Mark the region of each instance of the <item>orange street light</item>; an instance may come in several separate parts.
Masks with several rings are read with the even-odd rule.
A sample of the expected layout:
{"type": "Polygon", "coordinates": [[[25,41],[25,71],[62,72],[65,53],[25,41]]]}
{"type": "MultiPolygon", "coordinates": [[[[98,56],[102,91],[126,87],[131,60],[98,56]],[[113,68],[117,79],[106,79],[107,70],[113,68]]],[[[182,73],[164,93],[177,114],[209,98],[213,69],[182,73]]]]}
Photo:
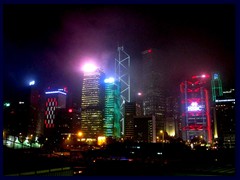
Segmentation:
{"type": "Polygon", "coordinates": [[[80,137],[84,136],[83,135],[83,134],[80,130],[77,135],[80,137]]]}

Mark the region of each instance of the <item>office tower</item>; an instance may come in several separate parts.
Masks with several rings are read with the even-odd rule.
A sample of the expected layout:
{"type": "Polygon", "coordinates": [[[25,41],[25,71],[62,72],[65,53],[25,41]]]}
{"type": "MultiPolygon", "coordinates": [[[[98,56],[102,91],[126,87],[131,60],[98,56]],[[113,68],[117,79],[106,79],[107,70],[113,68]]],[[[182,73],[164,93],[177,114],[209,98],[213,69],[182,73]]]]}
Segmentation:
{"type": "Polygon", "coordinates": [[[86,64],[83,68],[83,77],[82,96],[81,109],[82,107],[81,116],[81,127],[83,134],[83,138],[88,138],[95,141],[96,140],[98,136],[103,136],[104,134],[103,128],[104,106],[104,99],[105,95],[104,88],[104,79],[105,79],[103,71],[99,68],[92,64],[86,64]]]}
{"type": "Polygon", "coordinates": [[[136,116],[143,116],[143,96],[141,92],[138,92],[136,98],[136,116]]]}
{"type": "Polygon", "coordinates": [[[218,73],[214,73],[213,72],[211,81],[212,95],[212,101],[215,102],[216,98],[216,97],[221,96],[223,96],[222,87],[222,82],[220,78],[220,75],[218,73]]]}
{"type": "Polygon", "coordinates": [[[28,132],[29,134],[38,135],[43,134],[43,123],[42,119],[44,119],[43,115],[45,110],[43,105],[44,103],[44,92],[39,90],[38,86],[36,85],[35,81],[31,81],[29,84],[30,92],[30,121],[28,125],[28,132]]]}
{"type": "Polygon", "coordinates": [[[125,131],[124,137],[125,139],[129,139],[133,140],[134,136],[134,116],[136,116],[136,102],[126,102],[125,105],[125,120],[124,133],[125,131]]]}
{"type": "Polygon", "coordinates": [[[210,120],[210,108],[209,104],[210,100],[208,87],[209,75],[208,75],[202,74],[204,75],[197,76],[193,76],[191,80],[190,81],[186,80],[180,84],[181,99],[181,103],[182,107],[181,106],[182,118],[182,137],[184,141],[190,140],[197,136],[203,138],[206,142],[211,143],[212,141],[211,118],[210,120]]]}
{"type": "Polygon", "coordinates": [[[142,116],[140,117],[134,117],[134,141],[141,142],[155,143],[156,141],[156,130],[155,117],[153,116],[142,116]]]}
{"type": "Polygon", "coordinates": [[[41,106],[41,95],[42,95],[38,89],[36,84],[32,84],[28,86],[24,86],[18,93],[17,91],[17,96],[12,100],[5,104],[4,109],[4,129],[7,128],[9,132],[10,132],[14,135],[20,133],[26,136],[30,135],[35,136],[40,134],[40,131],[38,131],[39,123],[40,125],[40,120],[43,120],[40,118],[41,106]]]}
{"type": "Polygon", "coordinates": [[[215,101],[216,105],[216,116],[218,135],[218,142],[221,147],[234,148],[235,146],[236,121],[235,116],[235,90],[233,89],[231,89],[227,91],[223,91],[223,96],[219,97],[217,97],[215,101]]]}
{"type": "Polygon", "coordinates": [[[124,108],[125,102],[130,102],[131,97],[130,94],[131,81],[130,76],[130,57],[126,51],[124,50],[123,45],[122,47],[118,47],[118,55],[116,59],[115,57],[115,79],[119,81],[120,89],[120,104],[121,122],[121,135],[123,135],[125,134],[124,129],[125,125],[124,112],[124,108]]]}
{"type": "Polygon", "coordinates": [[[114,78],[109,78],[104,80],[105,84],[105,105],[104,124],[104,132],[105,136],[109,137],[120,138],[120,130],[121,132],[120,125],[120,120],[121,116],[120,111],[120,87],[118,83],[119,83],[117,80],[116,82],[114,78]]]}
{"type": "Polygon", "coordinates": [[[58,90],[52,89],[48,89],[45,93],[46,100],[45,103],[45,118],[44,120],[45,132],[44,132],[46,136],[51,136],[52,133],[56,131],[55,127],[57,122],[56,115],[56,110],[58,109],[62,109],[66,108],[66,99],[67,93],[65,89],[56,89],[58,90]]]}
{"type": "Polygon", "coordinates": [[[58,135],[69,134],[77,134],[81,129],[80,111],[72,108],[65,108],[63,109],[57,109],[56,112],[56,118],[57,122],[56,123],[57,133],[58,135]]]}
{"type": "Polygon", "coordinates": [[[142,52],[143,62],[143,94],[142,92],[143,100],[143,112],[145,116],[150,116],[154,115],[156,118],[156,126],[157,136],[160,132],[160,130],[164,130],[165,112],[165,92],[166,86],[165,81],[166,75],[164,72],[165,65],[164,62],[163,57],[160,51],[156,49],[150,49],[142,52]]]}
{"type": "Polygon", "coordinates": [[[166,100],[166,114],[165,129],[169,136],[174,136],[179,137],[180,131],[179,133],[180,121],[180,110],[178,98],[171,97],[167,97],[166,100]]]}

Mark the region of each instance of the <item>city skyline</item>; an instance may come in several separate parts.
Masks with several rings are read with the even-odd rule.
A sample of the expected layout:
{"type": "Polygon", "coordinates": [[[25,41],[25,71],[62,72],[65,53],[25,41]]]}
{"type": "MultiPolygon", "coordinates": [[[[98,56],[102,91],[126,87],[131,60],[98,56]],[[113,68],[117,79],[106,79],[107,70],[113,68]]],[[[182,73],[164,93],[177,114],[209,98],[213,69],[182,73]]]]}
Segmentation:
{"type": "Polygon", "coordinates": [[[133,94],[139,90],[139,83],[138,74],[141,70],[142,59],[141,52],[148,49],[154,48],[159,49],[166,64],[166,70],[173,84],[174,92],[178,91],[180,82],[185,79],[203,72],[208,73],[219,72],[223,80],[223,87],[234,88],[235,84],[234,62],[235,48],[235,7],[232,5],[222,5],[218,4],[210,5],[102,5],[80,5],[4,5],[3,11],[4,17],[4,42],[4,95],[9,96],[9,90],[11,86],[18,88],[25,85],[28,81],[33,79],[44,88],[50,85],[65,86],[72,88],[79,84],[81,87],[81,66],[88,58],[95,59],[97,64],[103,67],[107,75],[113,75],[114,59],[117,52],[118,45],[123,46],[131,58],[131,71],[133,94]]]}
{"type": "Polygon", "coordinates": [[[237,7],[234,3],[210,4],[209,0],[206,4],[160,4],[150,1],[145,4],[94,4],[91,0],[84,4],[3,4],[3,11],[3,160],[3,174],[7,176],[86,176],[111,175],[124,176],[128,175],[145,176],[231,176],[236,175],[236,164],[237,128],[236,115],[237,87],[235,73],[237,69],[235,60],[237,31],[235,29],[237,25],[237,7]]]}

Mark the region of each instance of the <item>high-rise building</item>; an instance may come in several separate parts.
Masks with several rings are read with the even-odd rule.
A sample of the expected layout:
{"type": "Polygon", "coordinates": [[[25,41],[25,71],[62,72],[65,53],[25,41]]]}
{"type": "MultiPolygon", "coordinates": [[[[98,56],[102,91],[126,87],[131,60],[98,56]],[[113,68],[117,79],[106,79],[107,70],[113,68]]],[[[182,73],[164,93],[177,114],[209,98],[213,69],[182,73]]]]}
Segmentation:
{"type": "Polygon", "coordinates": [[[192,139],[197,136],[203,138],[206,142],[211,143],[212,141],[212,131],[211,127],[210,108],[210,100],[208,87],[209,75],[202,74],[204,75],[197,76],[193,76],[191,80],[192,81],[185,81],[180,84],[181,98],[181,102],[182,108],[181,106],[182,114],[182,139],[186,141],[192,139]]]}
{"type": "Polygon", "coordinates": [[[141,142],[155,143],[156,141],[155,118],[154,116],[141,116],[137,117],[134,117],[134,141],[141,142]]]}
{"type": "Polygon", "coordinates": [[[222,86],[222,82],[219,74],[218,73],[214,73],[213,72],[211,81],[212,97],[212,101],[215,102],[216,98],[220,96],[223,96],[222,86]]]}
{"type": "Polygon", "coordinates": [[[216,112],[217,131],[218,137],[217,137],[219,144],[221,147],[234,148],[235,146],[236,121],[235,120],[235,90],[233,89],[231,89],[227,91],[223,91],[223,96],[219,97],[215,100],[216,105],[216,109],[215,114],[216,112]]]}
{"type": "Polygon", "coordinates": [[[130,88],[131,88],[130,69],[130,58],[129,54],[125,51],[123,45],[122,47],[118,47],[118,54],[116,59],[115,57],[115,79],[119,81],[120,91],[120,102],[121,124],[121,135],[123,135],[125,134],[124,130],[125,128],[124,110],[125,102],[130,102],[131,98],[130,92],[131,94],[130,88]]]}
{"type": "Polygon", "coordinates": [[[45,130],[44,134],[47,136],[50,136],[53,131],[55,131],[56,119],[56,110],[59,109],[65,109],[66,107],[66,99],[67,93],[65,89],[59,89],[55,90],[51,89],[48,89],[45,93],[46,100],[45,103],[45,110],[44,127],[45,125],[44,132],[45,130]]]}
{"type": "Polygon", "coordinates": [[[179,137],[180,133],[179,131],[180,123],[180,110],[178,98],[175,98],[171,96],[166,98],[166,114],[165,129],[169,136],[172,136],[179,137]]]}
{"type": "Polygon", "coordinates": [[[165,92],[166,86],[165,82],[166,80],[166,76],[164,68],[163,57],[160,51],[156,49],[150,49],[142,52],[143,60],[143,95],[142,93],[143,99],[143,110],[144,116],[150,116],[154,115],[156,118],[156,126],[157,136],[160,132],[160,130],[164,130],[165,112],[165,92]]]}
{"type": "Polygon", "coordinates": [[[82,107],[81,116],[81,128],[83,133],[83,137],[85,138],[89,138],[93,140],[96,140],[98,136],[103,136],[104,134],[103,128],[104,106],[104,99],[105,95],[104,86],[104,82],[105,76],[102,70],[94,65],[90,64],[86,64],[83,69],[84,72],[83,77],[82,96],[81,109],[82,107]]]}
{"type": "Polygon", "coordinates": [[[58,135],[69,134],[77,134],[81,129],[80,112],[81,111],[71,108],[66,108],[62,109],[57,109],[56,112],[56,118],[57,122],[56,123],[57,133],[58,135]]]}
{"type": "Polygon", "coordinates": [[[136,116],[136,102],[126,102],[125,105],[125,118],[124,116],[125,121],[124,132],[125,132],[124,137],[126,139],[131,139],[131,141],[134,137],[134,116],[136,116]]]}
{"type": "Polygon", "coordinates": [[[105,84],[105,105],[104,124],[104,132],[105,136],[109,137],[120,138],[120,130],[121,132],[120,121],[121,117],[120,110],[120,87],[118,83],[119,82],[113,79],[115,78],[109,78],[104,80],[105,84]]]}
{"type": "Polygon", "coordinates": [[[138,92],[136,98],[135,97],[136,101],[136,116],[143,116],[143,97],[141,92],[138,92]]]}
{"type": "Polygon", "coordinates": [[[31,134],[38,135],[43,134],[43,122],[44,116],[43,116],[45,109],[43,105],[44,103],[44,92],[39,90],[38,86],[35,83],[35,81],[31,81],[29,84],[30,92],[30,120],[28,126],[28,133],[31,134]]]}

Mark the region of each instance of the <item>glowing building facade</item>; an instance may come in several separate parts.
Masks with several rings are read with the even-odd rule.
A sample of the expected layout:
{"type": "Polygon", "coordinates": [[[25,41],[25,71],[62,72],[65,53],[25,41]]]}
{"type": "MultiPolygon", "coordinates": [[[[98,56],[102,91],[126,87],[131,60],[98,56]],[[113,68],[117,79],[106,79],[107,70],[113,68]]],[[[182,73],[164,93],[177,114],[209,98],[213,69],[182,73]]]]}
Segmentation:
{"type": "Polygon", "coordinates": [[[104,80],[105,84],[105,98],[104,125],[104,135],[108,137],[120,138],[120,133],[121,129],[120,124],[121,117],[120,108],[120,86],[116,83],[119,83],[113,79],[115,78],[109,78],[104,80]]]}
{"type": "Polygon", "coordinates": [[[216,98],[216,97],[223,96],[222,83],[221,78],[220,80],[220,75],[217,73],[213,73],[211,82],[212,92],[212,101],[215,102],[216,98]]]}
{"type": "Polygon", "coordinates": [[[210,99],[209,95],[208,88],[209,75],[202,75],[200,76],[193,76],[191,81],[185,81],[180,84],[182,112],[182,137],[184,141],[190,140],[197,136],[200,137],[204,138],[205,141],[211,143],[212,141],[211,119],[210,118],[210,108],[209,103],[210,99]]]}
{"type": "Polygon", "coordinates": [[[130,102],[131,97],[130,90],[131,85],[130,70],[130,57],[126,51],[125,52],[123,45],[122,47],[118,47],[118,56],[119,57],[115,58],[115,80],[116,78],[119,82],[120,90],[120,102],[121,124],[121,134],[122,136],[125,134],[124,129],[125,125],[124,112],[124,107],[126,102],[130,102]]]}
{"type": "Polygon", "coordinates": [[[58,109],[62,109],[66,108],[66,99],[67,93],[66,89],[59,89],[57,90],[49,90],[45,91],[45,95],[46,99],[45,104],[45,113],[44,124],[45,130],[46,132],[48,128],[49,129],[55,128],[56,122],[55,123],[56,117],[56,110],[58,109]]]}
{"type": "Polygon", "coordinates": [[[105,97],[104,88],[104,75],[103,71],[99,68],[93,66],[87,65],[84,69],[83,79],[82,94],[82,99],[81,106],[82,110],[81,115],[81,128],[83,133],[83,137],[86,138],[94,139],[96,140],[98,136],[102,136],[104,133],[103,128],[104,106],[104,95],[105,97]]]}

